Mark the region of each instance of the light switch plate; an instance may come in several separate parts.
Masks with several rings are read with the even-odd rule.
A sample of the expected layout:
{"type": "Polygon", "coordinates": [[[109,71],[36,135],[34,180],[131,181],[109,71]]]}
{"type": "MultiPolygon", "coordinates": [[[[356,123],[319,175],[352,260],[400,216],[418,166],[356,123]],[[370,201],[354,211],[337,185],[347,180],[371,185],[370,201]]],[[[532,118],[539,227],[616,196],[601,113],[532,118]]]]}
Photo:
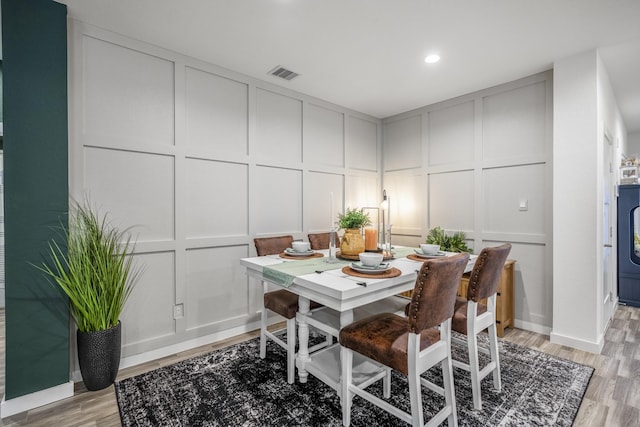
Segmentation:
{"type": "Polygon", "coordinates": [[[179,319],[184,317],[184,305],[182,304],[177,304],[175,305],[174,306],[174,319],[179,319]]]}

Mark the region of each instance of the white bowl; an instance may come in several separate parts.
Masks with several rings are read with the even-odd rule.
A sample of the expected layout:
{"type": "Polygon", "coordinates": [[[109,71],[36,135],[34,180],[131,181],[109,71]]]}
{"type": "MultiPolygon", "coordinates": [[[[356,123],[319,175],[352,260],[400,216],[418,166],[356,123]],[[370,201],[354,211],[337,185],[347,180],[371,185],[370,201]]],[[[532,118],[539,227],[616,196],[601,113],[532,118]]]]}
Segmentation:
{"type": "Polygon", "coordinates": [[[299,241],[295,241],[293,242],[292,243],[292,249],[297,252],[305,252],[310,250],[310,243],[308,242],[299,241]]]}
{"type": "Polygon", "coordinates": [[[423,253],[427,255],[437,254],[440,250],[440,245],[432,244],[420,244],[420,247],[423,253]]]}
{"type": "Polygon", "coordinates": [[[383,260],[383,254],[381,253],[368,252],[364,252],[359,254],[359,258],[361,262],[364,266],[375,267],[379,265],[383,260]]]}

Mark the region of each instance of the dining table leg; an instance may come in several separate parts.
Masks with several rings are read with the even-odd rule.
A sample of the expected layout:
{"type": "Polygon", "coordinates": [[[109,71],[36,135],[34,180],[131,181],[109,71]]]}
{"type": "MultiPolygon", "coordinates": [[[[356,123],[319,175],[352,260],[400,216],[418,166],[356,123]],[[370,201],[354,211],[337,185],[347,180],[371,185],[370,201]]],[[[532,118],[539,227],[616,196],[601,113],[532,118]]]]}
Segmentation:
{"type": "Polygon", "coordinates": [[[306,321],[306,317],[310,311],[310,299],[300,296],[299,295],[298,304],[298,309],[300,316],[298,316],[298,342],[299,346],[297,358],[297,364],[300,383],[307,383],[308,373],[305,368],[305,364],[310,360],[308,344],[309,340],[309,326],[306,321]]]}

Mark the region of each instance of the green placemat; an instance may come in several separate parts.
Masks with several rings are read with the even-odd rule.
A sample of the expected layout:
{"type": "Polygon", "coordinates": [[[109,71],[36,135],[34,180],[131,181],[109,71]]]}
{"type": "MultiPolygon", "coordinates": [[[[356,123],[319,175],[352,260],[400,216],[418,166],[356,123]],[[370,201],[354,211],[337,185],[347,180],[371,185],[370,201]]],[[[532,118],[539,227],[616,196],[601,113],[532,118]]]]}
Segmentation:
{"type": "Polygon", "coordinates": [[[337,259],[332,263],[326,262],[327,257],[295,261],[291,261],[269,266],[263,267],[263,276],[269,281],[281,285],[285,287],[289,287],[297,276],[313,273],[316,271],[323,271],[339,269],[346,265],[350,265],[352,261],[346,261],[337,259]]]}

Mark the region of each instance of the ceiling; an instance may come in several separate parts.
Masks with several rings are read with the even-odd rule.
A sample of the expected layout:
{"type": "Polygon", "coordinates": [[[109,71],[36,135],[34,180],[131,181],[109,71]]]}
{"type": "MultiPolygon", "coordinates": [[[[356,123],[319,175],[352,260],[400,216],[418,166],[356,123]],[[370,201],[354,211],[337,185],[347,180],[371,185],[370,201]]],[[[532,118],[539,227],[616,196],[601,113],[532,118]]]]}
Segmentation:
{"type": "Polygon", "coordinates": [[[582,52],[598,48],[608,73],[629,133],[640,131],[640,0],[291,0],[60,0],[68,6],[68,13],[73,18],[346,107],[381,118],[510,81],[552,68],[554,61],[582,52]],[[299,73],[299,77],[288,82],[267,73],[278,65],[299,73]],[[438,64],[426,64],[423,58],[434,51],[442,57],[438,64]]]}

